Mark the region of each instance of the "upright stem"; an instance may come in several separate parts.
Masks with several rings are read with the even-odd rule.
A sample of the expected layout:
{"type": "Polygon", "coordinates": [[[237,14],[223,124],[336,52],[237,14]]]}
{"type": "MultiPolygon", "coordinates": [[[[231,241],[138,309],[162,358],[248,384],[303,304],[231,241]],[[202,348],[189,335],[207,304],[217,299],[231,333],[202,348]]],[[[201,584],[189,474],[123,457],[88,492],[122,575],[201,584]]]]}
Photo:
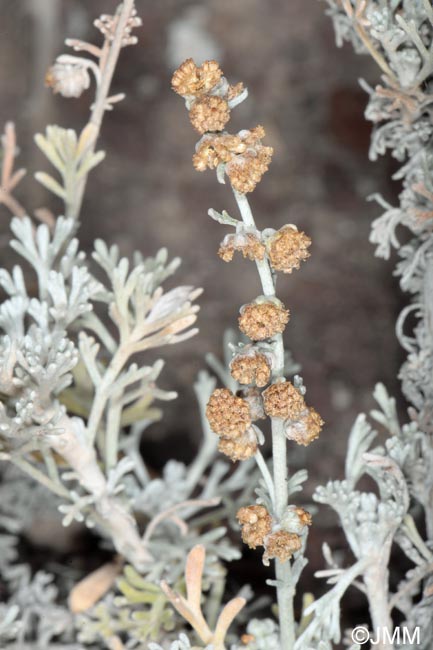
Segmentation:
{"type": "MultiPolygon", "coordinates": [[[[289,561],[282,563],[276,560],[277,595],[279,615],[281,646],[282,650],[292,650],[295,642],[295,627],[293,603],[293,590],[291,582],[291,566],[289,561]]],[[[281,518],[288,504],[288,483],[287,444],[282,421],[278,419],[272,418],[272,438],[273,478],[275,502],[275,513],[277,517],[281,518]]],[[[260,278],[264,296],[275,297],[275,283],[271,268],[266,258],[262,260],[256,260],[256,264],[260,278]]],[[[250,206],[246,196],[233,189],[243,222],[247,227],[255,228],[256,226],[250,206]]],[[[274,377],[282,377],[284,373],[284,344],[282,334],[277,334],[273,339],[276,367],[274,371],[274,377]]]]}
{"type": "MultiPolygon", "coordinates": [[[[95,101],[89,122],[94,128],[94,137],[88,151],[93,153],[97,142],[104,114],[107,108],[107,100],[109,96],[111,83],[122,46],[122,41],[125,29],[134,7],[134,0],[124,0],[119,12],[119,17],[113,39],[110,44],[107,56],[105,61],[101,61],[102,65],[102,74],[95,101]]],[[[68,217],[72,217],[78,219],[82,204],[87,181],[87,175],[85,175],[76,191],[76,199],[72,205],[68,207],[68,217]]]]}

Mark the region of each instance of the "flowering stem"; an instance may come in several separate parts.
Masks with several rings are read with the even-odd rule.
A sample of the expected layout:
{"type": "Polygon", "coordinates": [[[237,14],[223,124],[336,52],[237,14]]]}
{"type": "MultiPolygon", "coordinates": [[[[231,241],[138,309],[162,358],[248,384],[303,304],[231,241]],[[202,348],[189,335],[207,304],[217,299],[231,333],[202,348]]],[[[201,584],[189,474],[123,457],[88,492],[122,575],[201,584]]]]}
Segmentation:
{"type": "MultiPolygon", "coordinates": [[[[96,98],[93,107],[89,123],[94,128],[94,135],[89,150],[90,154],[94,152],[96,144],[98,138],[104,114],[107,109],[107,102],[109,95],[112,80],[122,46],[122,41],[125,29],[134,7],[134,0],[124,0],[119,11],[119,16],[113,38],[109,46],[105,42],[103,53],[101,57],[101,79],[97,89],[96,98]]],[[[78,219],[82,204],[88,177],[86,173],[76,190],[76,198],[72,205],[68,206],[68,217],[72,217],[78,219]]]]}
{"type": "MultiPolygon", "coordinates": [[[[283,421],[272,417],[273,492],[275,498],[274,507],[277,518],[281,518],[288,504],[288,480],[287,445],[283,427],[283,421]]],[[[277,594],[280,629],[281,647],[285,650],[293,650],[295,639],[295,628],[293,602],[293,592],[291,576],[291,566],[289,561],[282,563],[276,559],[277,594]]],[[[268,297],[275,297],[275,283],[271,268],[266,258],[262,260],[255,260],[262,286],[263,294],[268,297]]],[[[236,201],[244,224],[250,228],[257,228],[254,219],[248,200],[245,195],[240,193],[233,189],[236,201]]],[[[274,371],[274,377],[282,377],[284,373],[284,346],[282,334],[276,334],[273,339],[276,367],[274,371]]]]}
{"type": "MultiPolygon", "coordinates": [[[[269,296],[275,296],[275,285],[271,269],[266,259],[261,260],[256,260],[256,265],[260,278],[264,295],[269,296]]],[[[246,226],[250,228],[257,228],[254,219],[247,197],[243,194],[241,194],[235,190],[233,190],[241,215],[243,221],[246,226]]]]}

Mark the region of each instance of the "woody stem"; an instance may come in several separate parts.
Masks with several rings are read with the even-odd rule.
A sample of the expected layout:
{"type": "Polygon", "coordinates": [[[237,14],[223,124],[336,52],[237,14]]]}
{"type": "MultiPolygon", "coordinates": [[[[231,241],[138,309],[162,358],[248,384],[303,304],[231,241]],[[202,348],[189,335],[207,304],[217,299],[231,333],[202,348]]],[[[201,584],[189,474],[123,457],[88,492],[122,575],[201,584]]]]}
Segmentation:
{"type": "MultiPolygon", "coordinates": [[[[281,646],[285,650],[292,650],[295,642],[295,627],[293,601],[294,596],[291,577],[291,566],[289,561],[282,563],[276,559],[277,594],[280,630],[281,646]]],[[[288,479],[287,448],[283,425],[283,421],[272,417],[272,444],[274,493],[275,497],[274,508],[277,519],[281,518],[288,504],[288,479]]],[[[275,297],[275,283],[271,268],[266,257],[262,260],[255,260],[262,286],[263,294],[268,297],[275,297]]],[[[240,193],[233,189],[234,194],[243,222],[248,228],[257,228],[254,219],[248,200],[245,195],[240,193]]],[[[273,341],[276,364],[274,371],[274,378],[282,377],[284,373],[284,346],[282,334],[278,334],[273,337],[273,341]]]]}

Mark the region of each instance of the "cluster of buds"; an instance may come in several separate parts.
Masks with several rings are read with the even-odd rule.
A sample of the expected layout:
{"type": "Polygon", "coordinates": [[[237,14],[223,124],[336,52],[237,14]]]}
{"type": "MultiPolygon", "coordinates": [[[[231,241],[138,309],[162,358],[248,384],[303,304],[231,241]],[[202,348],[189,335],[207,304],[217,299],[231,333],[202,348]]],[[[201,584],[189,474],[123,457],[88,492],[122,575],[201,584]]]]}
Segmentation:
{"type": "Polygon", "coordinates": [[[243,542],[253,549],[264,546],[263,563],[268,566],[270,559],[277,559],[283,563],[287,561],[302,548],[302,536],[307,526],[311,525],[312,520],[310,514],[301,508],[290,505],[280,522],[275,522],[264,506],[258,505],[253,505],[240,508],[237,514],[237,518],[241,526],[243,542]]]}
{"type": "Polygon", "coordinates": [[[324,423],[322,419],[315,409],[307,405],[301,392],[290,381],[280,381],[268,387],[262,394],[264,407],[266,414],[270,417],[284,420],[284,429],[287,438],[296,442],[301,445],[306,446],[318,438],[322,427],[324,423]]]}
{"type": "MultiPolygon", "coordinates": [[[[90,53],[95,58],[90,58],[65,54],[58,57],[53,65],[48,70],[45,77],[45,84],[53,89],[54,93],[58,93],[67,98],[79,98],[90,85],[91,78],[89,73],[92,72],[99,87],[105,69],[107,49],[114,40],[118,28],[122,5],[115,15],[102,15],[93,23],[104,36],[105,42],[104,47],[100,48],[93,44],[75,39],[67,39],[65,44],[77,51],[84,51],[90,53]]],[[[137,15],[136,9],[133,7],[122,33],[119,35],[121,47],[136,44],[138,39],[132,35],[132,30],[142,25],[142,21],[137,15]]]]}
{"type": "MultiPolygon", "coordinates": [[[[94,26],[103,34],[104,38],[110,42],[113,41],[117,27],[119,16],[117,15],[112,15],[104,14],[94,21],[94,26]]],[[[137,16],[137,12],[135,8],[133,8],[130,15],[123,32],[121,43],[122,47],[137,44],[137,37],[132,35],[132,30],[142,25],[142,20],[137,16]]]]}
{"type": "Polygon", "coordinates": [[[227,389],[216,389],[212,394],[207,405],[206,416],[212,431],[220,437],[218,449],[233,461],[246,460],[255,454],[258,448],[257,431],[253,424],[253,420],[257,418],[257,405],[255,414],[252,410],[250,402],[246,399],[237,396],[227,389]]]}

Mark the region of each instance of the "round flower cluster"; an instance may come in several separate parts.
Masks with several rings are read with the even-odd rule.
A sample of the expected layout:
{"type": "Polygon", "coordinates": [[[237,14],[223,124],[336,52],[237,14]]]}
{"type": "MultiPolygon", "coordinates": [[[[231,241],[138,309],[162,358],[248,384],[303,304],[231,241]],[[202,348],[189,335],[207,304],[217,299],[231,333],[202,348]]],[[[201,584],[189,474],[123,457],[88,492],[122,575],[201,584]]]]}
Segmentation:
{"type": "Polygon", "coordinates": [[[190,121],[195,129],[201,134],[222,131],[230,118],[230,103],[244,91],[241,83],[231,87],[224,77],[218,63],[212,60],[204,62],[201,66],[197,66],[192,59],[187,59],[174,73],[172,79],[172,87],[174,91],[185,98],[189,112],[190,121]]]}
{"type": "Polygon", "coordinates": [[[287,438],[294,441],[298,444],[307,446],[319,437],[322,428],[325,423],[317,411],[312,407],[307,407],[298,419],[293,421],[289,420],[285,421],[285,433],[287,438]]]}
{"type": "Polygon", "coordinates": [[[230,110],[241,101],[247,95],[242,84],[230,85],[224,77],[221,69],[216,61],[206,61],[198,67],[192,59],[186,59],[174,73],[172,79],[172,87],[175,92],[184,97],[192,125],[203,137],[197,146],[193,161],[195,168],[200,172],[208,168],[213,169],[221,164],[225,164],[225,170],[234,189],[243,194],[253,191],[270,165],[273,152],[271,147],[263,146],[261,141],[265,134],[263,127],[259,126],[251,130],[244,130],[235,135],[222,132],[230,118],[230,110]]]}
{"type": "Polygon", "coordinates": [[[289,440],[293,440],[299,444],[306,446],[319,437],[320,432],[324,423],[321,417],[312,407],[308,407],[302,395],[297,388],[287,381],[283,381],[271,385],[263,393],[263,402],[265,411],[268,416],[278,418],[284,420],[284,427],[286,436],[289,440]]]}
{"type": "Polygon", "coordinates": [[[223,74],[217,61],[212,60],[206,61],[200,66],[196,65],[193,59],[189,58],[180,65],[178,69],[174,72],[172,79],[172,88],[175,92],[184,97],[192,96],[193,97],[199,97],[208,94],[220,81],[223,74]]]}
{"type": "Polygon", "coordinates": [[[264,506],[258,504],[240,508],[237,514],[237,518],[242,528],[242,541],[254,550],[259,546],[264,546],[263,563],[268,566],[270,559],[276,559],[283,563],[290,559],[293,555],[301,549],[302,545],[301,535],[303,534],[305,527],[311,525],[312,520],[310,514],[301,508],[292,506],[287,509],[287,513],[279,523],[273,521],[271,516],[264,506]]]}
{"type": "Polygon", "coordinates": [[[263,392],[264,407],[268,416],[283,419],[296,419],[305,409],[306,405],[302,395],[291,382],[287,381],[277,383],[273,384],[263,392]]]}
{"type": "Polygon", "coordinates": [[[263,298],[259,298],[253,302],[243,306],[240,311],[239,324],[240,330],[250,339],[256,341],[263,341],[283,332],[290,316],[289,311],[285,309],[283,304],[276,299],[268,300],[263,298]]]}
{"type": "Polygon", "coordinates": [[[230,364],[230,369],[232,377],[241,384],[254,384],[258,387],[263,387],[269,383],[271,375],[272,362],[271,361],[271,355],[264,353],[252,345],[248,345],[236,353],[230,364]]]}
{"type": "Polygon", "coordinates": [[[216,434],[230,437],[235,436],[239,433],[244,433],[252,423],[248,403],[241,398],[236,396],[228,389],[216,389],[212,394],[208,403],[206,413],[208,421],[212,429],[216,434]]]}
{"type": "Polygon", "coordinates": [[[216,389],[212,394],[207,405],[206,416],[211,428],[220,438],[218,449],[234,461],[248,459],[256,453],[258,445],[248,401],[236,396],[229,389],[216,389]]]}
{"type": "Polygon", "coordinates": [[[268,565],[270,559],[276,559],[283,563],[290,559],[293,555],[295,553],[301,549],[302,545],[300,536],[294,533],[290,533],[283,530],[280,530],[267,536],[265,550],[263,557],[263,564],[268,565]]]}
{"type": "Polygon", "coordinates": [[[266,244],[267,255],[273,269],[285,273],[290,273],[295,269],[299,269],[301,262],[306,260],[310,255],[308,248],[311,244],[311,239],[303,232],[299,232],[295,226],[289,225],[285,225],[267,239],[266,244]]]}
{"type": "Polygon", "coordinates": [[[265,507],[258,505],[253,505],[240,508],[236,516],[242,527],[242,541],[254,550],[258,546],[263,546],[265,537],[272,532],[272,517],[267,511],[265,507]]]}
{"type": "Polygon", "coordinates": [[[234,189],[243,194],[253,191],[263,175],[267,170],[271,161],[273,151],[272,147],[262,145],[261,141],[266,134],[262,126],[258,126],[250,130],[242,130],[237,135],[225,134],[207,134],[199,141],[193,160],[194,167],[199,171],[203,171],[208,168],[213,170],[221,164],[226,164],[225,170],[234,189]]]}
{"type": "Polygon", "coordinates": [[[205,96],[196,100],[193,105],[189,114],[191,123],[196,130],[201,134],[211,131],[222,131],[230,118],[230,109],[227,101],[221,97],[215,96],[205,96]]]}

